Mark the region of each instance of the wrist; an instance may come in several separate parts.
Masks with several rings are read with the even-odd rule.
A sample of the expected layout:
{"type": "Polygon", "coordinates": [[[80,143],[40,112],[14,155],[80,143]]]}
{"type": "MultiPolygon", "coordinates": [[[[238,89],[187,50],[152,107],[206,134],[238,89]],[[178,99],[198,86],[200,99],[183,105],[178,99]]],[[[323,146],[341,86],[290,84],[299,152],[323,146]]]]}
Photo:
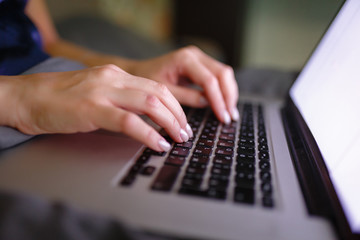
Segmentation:
{"type": "Polygon", "coordinates": [[[110,55],[100,54],[98,58],[102,60],[97,61],[101,63],[102,64],[96,64],[98,65],[113,64],[117,66],[127,73],[134,75],[134,71],[137,61],[135,60],[123,58],[117,57],[119,56],[114,56],[110,55]]]}
{"type": "Polygon", "coordinates": [[[18,85],[21,77],[17,76],[0,76],[0,125],[14,127],[18,126],[17,125],[17,109],[19,104],[18,89],[18,85]]]}

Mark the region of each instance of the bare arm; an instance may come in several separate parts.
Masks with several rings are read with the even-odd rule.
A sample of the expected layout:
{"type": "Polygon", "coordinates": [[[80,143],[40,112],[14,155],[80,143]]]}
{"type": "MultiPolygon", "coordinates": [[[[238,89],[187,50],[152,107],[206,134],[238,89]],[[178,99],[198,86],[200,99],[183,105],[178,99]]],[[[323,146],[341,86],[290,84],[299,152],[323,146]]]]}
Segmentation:
{"type": "Polygon", "coordinates": [[[46,51],[54,56],[62,56],[79,61],[89,66],[95,66],[107,64],[114,64],[129,73],[147,78],[164,83],[181,103],[195,107],[201,107],[210,104],[218,118],[222,121],[228,123],[231,119],[238,120],[239,116],[236,106],[238,95],[238,90],[234,75],[232,68],[211,58],[195,47],[187,47],[161,57],[144,61],[136,61],[122,58],[117,56],[113,56],[102,54],[86,49],[63,40],[59,37],[49,16],[44,0],[31,0],[27,10],[29,15],[37,25],[44,40],[46,51]],[[183,77],[188,78],[193,82],[202,87],[202,91],[196,90],[186,87],[178,86],[178,80],[183,77]]]}
{"type": "Polygon", "coordinates": [[[91,50],[72,43],[61,38],[57,32],[53,22],[49,14],[46,4],[44,0],[30,0],[26,8],[26,12],[38,29],[42,38],[44,46],[45,51],[52,56],[59,56],[78,61],[90,67],[95,66],[103,65],[116,62],[115,64],[117,65],[127,72],[131,72],[131,67],[134,62],[128,59],[125,59],[118,56],[113,56],[99,53],[91,50]]]}
{"type": "Polygon", "coordinates": [[[209,104],[219,119],[226,123],[240,118],[236,107],[238,92],[233,71],[230,67],[211,58],[196,47],[187,47],[159,57],[143,61],[134,61],[115,56],[104,55],[65,41],[60,38],[48,13],[44,0],[30,0],[26,12],[38,27],[44,43],[44,48],[50,55],[60,56],[79,61],[89,66],[97,66],[92,68],[71,72],[46,73],[17,76],[0,76],[0,124],[11,126],[27,134],[88,132],[101,128],[124,133],[142,142],[153,149],[159,151],[168,150],[170,146],[161,135],[139,118],[137,114],[146,114],[159,125],[163,127],[176,142],[187,141],[192,134],[185,115],[179,103],[197,107],[203,107],[209,104]],[[179,79],[186,78],[201,86],[201,90],[179,85],[179,79]]]}

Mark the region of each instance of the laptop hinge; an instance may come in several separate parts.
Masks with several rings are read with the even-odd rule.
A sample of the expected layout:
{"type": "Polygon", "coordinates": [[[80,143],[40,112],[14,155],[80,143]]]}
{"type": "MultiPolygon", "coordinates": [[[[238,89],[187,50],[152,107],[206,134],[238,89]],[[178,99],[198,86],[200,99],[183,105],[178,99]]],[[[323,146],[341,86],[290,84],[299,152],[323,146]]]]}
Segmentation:
{"type": "Polygon", "coordinates": [[[305,200],[309,214],[325,217],[331,221],[334,225],[341,238],[345,237],[345,239],[354,239],[354,235],[352,233],[332,183],[326,166],[322,156],[314,138],[311,132],[291,98],[289,96],[286,103],[281,113],[288,144],[293,162],[305,200]]]}

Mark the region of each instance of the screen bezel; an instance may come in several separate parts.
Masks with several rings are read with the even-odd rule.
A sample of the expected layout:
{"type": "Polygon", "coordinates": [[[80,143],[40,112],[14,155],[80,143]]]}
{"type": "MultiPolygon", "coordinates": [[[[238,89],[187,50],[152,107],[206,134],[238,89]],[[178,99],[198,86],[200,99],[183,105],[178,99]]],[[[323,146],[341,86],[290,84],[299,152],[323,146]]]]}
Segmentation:
{"type": "MultiPolygon", "coordinates": [[[[349,223],[330,177],[326,164],[315,139],[296,105],[290,95],[290,89],[286,99],[284,108],[282,110],[282,117],[292,158],[300,183],[308,209],[309,213],[312,214],[325,217],[331,220],[341,239],[360,239],[360,234],[352,231],[349,223]],[[301,138],[301,147],[299,147],[299,143],[293,138],[301,138]],[[307,161],[303,160],[306,155],[307,161]]],[[[303,70],[328,30],[345,3],[344,0],[340,7],[316,44],[303,67],[303,70]]],[[[298,78],[302,75],[300,73],[298,78]]]]}
{"type": "Polygon", "coordinates": [[[336,192],[327,169],[324,159],[310,130],[298,109],[290,97],[288,97],[285,105],[282,111],[282,117],[288,144],[292,159],[307,206],[309,214],[325,217],[332,222],[341,239],[360,239],[360,234],[352,231],[336,192]]]}

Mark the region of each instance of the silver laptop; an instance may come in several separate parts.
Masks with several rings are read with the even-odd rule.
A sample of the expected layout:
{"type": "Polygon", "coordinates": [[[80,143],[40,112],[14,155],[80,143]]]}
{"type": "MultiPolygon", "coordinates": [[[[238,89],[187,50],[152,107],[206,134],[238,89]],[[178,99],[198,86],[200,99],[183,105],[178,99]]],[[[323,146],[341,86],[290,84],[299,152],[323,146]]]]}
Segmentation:
{"type": "Polygon", "coordinates": [[[15,148],[2,152],[0,156],[0,188],[34,194],[53,200],[60,200],[85,210],[113,216],[135,228],[180,237],[211,239],[359,239],[360,229],[360,194],[357,187],[360,180],[360,164],[358,150],[360,146],[360,83],[359,79],[360,65],[360,0],[348,0],[343,6],[289,92],[288,98],[280,101],[244,96],[238,102],[242,120],[226,125],[220,124],[208,109],[187,109],[188,120],[196,135],[188,143],[174,144],[168,153],[157,153],[122,135],[105,132],[83,134],[42,136],[15,148]]]}

